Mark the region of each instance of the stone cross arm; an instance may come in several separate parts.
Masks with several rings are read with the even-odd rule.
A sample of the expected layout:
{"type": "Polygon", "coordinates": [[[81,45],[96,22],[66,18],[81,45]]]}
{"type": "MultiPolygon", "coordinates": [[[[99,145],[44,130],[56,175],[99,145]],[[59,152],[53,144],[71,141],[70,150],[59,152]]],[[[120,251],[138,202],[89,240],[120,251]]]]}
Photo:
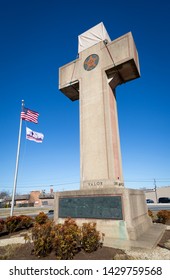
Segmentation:
{"type": "MultiPolygon", "coordinates": [[[[108,43],[102,41],[98,44],[101,44],[101,48],[104,59],[104,64],[102,70],[104,70],[109,80],[113,80],[111,84],[114,89],[118,84],[125,83],[136,78],[140,77],[140,71],[139,66],[138,55],[134,41],[131,32],[130,32],[108,43]],[[115,77],[115,73],[119,75],[119,82],[116,82],[115,77]]],[[[84,70],[84,62],[82,58],[82,51],[79,55],[79,58],[59,68],[59,89],[69,98],[74,101],[79,99],[79,82],[81,79],[82,73],[84,70]]]]}

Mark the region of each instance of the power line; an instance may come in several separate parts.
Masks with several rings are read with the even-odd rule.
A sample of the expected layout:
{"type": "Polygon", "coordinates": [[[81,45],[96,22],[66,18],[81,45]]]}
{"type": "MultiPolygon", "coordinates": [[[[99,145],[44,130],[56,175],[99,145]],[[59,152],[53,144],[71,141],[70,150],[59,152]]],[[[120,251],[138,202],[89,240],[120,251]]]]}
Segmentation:
{"type": "MultiPolygon", "coordinates": [[[[56,187],[66,185],[71,185],[80,183],[80,181],[66,181],[68,182],[55,183],[57,182],[53,183],[48,184],[50,183],[44,184],[46,183],[40,184],[35,184],[31,183],[29,186],[27,182],[27,185],[21,185],[21,184],[16,187],[20,189],[25,188],[30,188],[47,187],[53,186],[56,187]]],[[[154,179],[144,179],[138,180],[128,179],[123,181],[126,183],[124,184],[129,183],[144,183],[146,182],[153,183],[153,180],[154,179]]],[[[157,178],[155,179],[154,180],[157,182],[170,182],[170,178],[157,178]]],[[[5,184],[0,187],[1,188],[11,188],[11,186],[5,184]]]]}

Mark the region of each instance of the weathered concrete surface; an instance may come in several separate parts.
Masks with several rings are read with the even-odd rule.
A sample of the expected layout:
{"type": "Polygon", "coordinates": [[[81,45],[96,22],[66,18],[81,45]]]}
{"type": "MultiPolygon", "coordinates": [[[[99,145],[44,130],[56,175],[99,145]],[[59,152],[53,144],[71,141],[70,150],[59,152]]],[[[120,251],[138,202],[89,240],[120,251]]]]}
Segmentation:
{"type": "MultiPolygon", "coordinates": [[[[123,186],[123,180],[121,156],[119,133],[115,89],[118,85],[139,77],[140,73],[137,51],[133,39],[132,35],[130,32],[107,44],[102,41],[95,45],[81,52],[78,59],[70,63],[65,65],[59,69],[59,89],[68,97],[72,100],[80,99],[80,168],[81,188],[91,188],[91,185],[99,183],[106,188],[114,181],[116,186],[120,186],[117,183],[118,179],[123,186]],[[99,57],[98,64],[90,71],[86,71],[84,67],[85,59],[94,54],[99,57]]],[[[95,64],[95,59],[91,58],[91,65],[95,64]]]]}
{"type": "Polygon", "coordinates": [[[162,236],[166,228],[162,225],[158,225],[152,224],[151,218],[148,215],[148,210],[144,199],[143,199],[145,195],[142,191],[130,189],[122,188],[115,188],[111,188],[96,189],[86,190],[72,191],[60,192],[55,194],[55,210],[54,221],[57,223],[63,223],[65,219],[59,217],[59,198],[70,197],[85,197],[89,196],[93,197],[98,196],[122,196],[122,204],[123,218],[122,220],[104,219],[79,218],[76,218],[76,222],[79,226],[86,222],[95,222],[97,226],[97,230],[105,234],[104,245],[106,246],[120,248],[131,248],[131,247],[148,248],[149,249],[154,247],[158,242],[162,236]]]}
{"type": "MultiPolygon", "coordinates": [[[[137,190],[133,190],[124,188],[118,122],[116,96],[116,87],[121,84],[132,80],[138,78],[140,75],[138,55],[131,32],[130,32],[111,42],[102,41],[84,50],[79,54],[79,58],[72,62],[63,66],[59,70],[59,89],[69,98],[73,101],[80,99],[80,176],[81,182],[79,191],[57,193],[55,197],[55,222],[64,222],[63,218],[59,217],[59,199],[63,197],[70,197],[97,196],[103,195],[108,196],[121,196],[122,204],[123,218],[119,220],[109,219],[99,219],[84,218],[76,218],[76,223],[81,224],[84,222],[97,222],[97,229],[105,234],[105,241],[110,247],[115,247],[115,239],[119,246],[133,243],[142,238],[142,235],[152,229],[152,223],[150,218],[147,213],[147,207],[144,192],[137,190]]],[[[155,236],[155,243],[159,236],[155,236]]]]}

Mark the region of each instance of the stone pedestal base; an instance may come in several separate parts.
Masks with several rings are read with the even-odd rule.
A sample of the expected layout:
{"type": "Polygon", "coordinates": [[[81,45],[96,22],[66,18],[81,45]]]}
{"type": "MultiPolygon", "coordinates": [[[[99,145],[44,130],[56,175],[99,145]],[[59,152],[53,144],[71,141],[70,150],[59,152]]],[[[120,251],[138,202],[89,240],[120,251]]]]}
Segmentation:
{"type": "Polygon", "coordinates": [[[55,210],[54,219],[56,223],[63,223],[66,217],[71,217],[76,220],[77,225],[81,225],[86,222],[95,222],[97,225],[97,230],[105,234],[104,245],[115,247],[115,240],[118,240],[124,242],[136,240],[149,229],[152,225],[151,219],[148,215],[148,209],[145,200],[145,196],[143,191],[131,189],[108,187],[110,188],[97,189],[59,192],[55,194],[55,210]]]}

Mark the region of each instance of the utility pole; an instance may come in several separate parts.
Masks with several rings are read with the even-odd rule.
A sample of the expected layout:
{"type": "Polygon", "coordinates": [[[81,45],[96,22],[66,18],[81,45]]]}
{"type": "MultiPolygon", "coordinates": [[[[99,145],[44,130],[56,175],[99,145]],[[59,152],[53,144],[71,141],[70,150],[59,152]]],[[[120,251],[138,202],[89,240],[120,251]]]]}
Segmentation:
{"type": "Polygon", "coordinates": [[[157,189],[156,180],[154,178],[154,189],[155,193],[156,203],[158,202],[157,193],[157,189]]]}

